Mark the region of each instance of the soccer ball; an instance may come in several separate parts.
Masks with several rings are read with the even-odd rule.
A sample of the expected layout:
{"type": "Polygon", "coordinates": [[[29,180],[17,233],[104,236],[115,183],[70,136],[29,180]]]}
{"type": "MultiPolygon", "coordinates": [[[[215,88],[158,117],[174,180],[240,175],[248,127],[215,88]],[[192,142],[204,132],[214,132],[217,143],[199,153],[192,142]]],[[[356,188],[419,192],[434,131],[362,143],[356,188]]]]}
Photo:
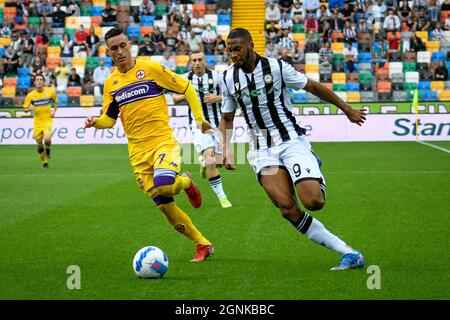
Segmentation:
{"type": "Polygon", "coordinates": [[[138,251],[135,255],[133,261],[133,269],[137,276],[141,278],[162,278],[168,269],[169,264],[167,255],[159,248],[154,246],[146,246],[138,251]]]}

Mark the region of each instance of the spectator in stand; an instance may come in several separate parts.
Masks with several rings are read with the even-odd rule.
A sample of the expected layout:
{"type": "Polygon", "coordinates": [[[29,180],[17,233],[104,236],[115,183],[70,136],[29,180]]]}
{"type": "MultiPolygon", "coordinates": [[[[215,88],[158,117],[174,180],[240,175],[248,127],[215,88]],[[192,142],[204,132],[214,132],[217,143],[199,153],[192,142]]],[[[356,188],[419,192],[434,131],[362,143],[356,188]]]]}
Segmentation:
{"type": "Polygon", "coordinates": [[[176,67],[176,62],[171,56],[171,51],[167,50],[165,52],[164,50],[163,58],[161,62],[161,65],[172,71],[175,71],[176,67]]]}
{"type": "Polygon", "coordinates": [[[414,52],[425,51],[426,51],[426,47],[423,42],[421,38],[417,37],[415,33],[414,32],[411,34],[410,45],[410,51],[414,52]]]}
{"type": "Polygon", "coordinates": [[[99,66],[94,69],[93,76],[93,80],[94,86],[98,86],[100,89],[100,93],[103,94],[103,90],[105,81],[106,79],[110,74],[110,69],[105,66],[105,61],[104,59],[100,59],[99,66]]]}
{"type": "Polygon", "coordinates": [[[3,57],[4,74],[5,76],[12,75],[16,76],[18,71],[19,57],[14,51],[13,47],[9,46],[6,51],[3,57]]]}
{"type": "Polygon", "coordinates": [[[448,31],[450,30],[450,14],[448,14],[446,19],[445,22],[444,29],[448,31]]]}
{"type": "Polygon", "coordinates": [[[270,24],[269,28],[266,29],[263,33],[266,39],[266,43],[272,42],[276,45],[278,44],[279,40],[279,39],[282,35],[281,31],[275,26],[275,22],[271,21],[270,24]]]}
{"type": "Polygon", "coordinates": [[[145,34],[143,39],[139,45],[138,56],[149,56],[153,55],[154,51],[154,47],[151,41],[150,40],[150,35],[146,34],[145,34]]]}
{"type": "Polygon", "coordinates": [[[396,52],[400,51],[400,33],[395,30],[390,33],[389,33],[387,38],[389,51],[392,52],[396,52]]]}
{"type": "Polygon", "coordinates": [[[292,58],[292,62],[295,64],[303,64],[305,61],[305,53],[302,47],[300,46],[298,41],[295,41],[294,44],[294,50],[292,58]]]}
{"type": "Polygon", "coordinates": [[[217,55],[223,55],[225,50],[226,50],[226,43],[224,39],[223,39],[221,34],[217,34],[217,37],[215,45],[214,54],[217,55]]]}
{"type": "Polygon", "coordinates": [[[188,55],[189,53],[189,49],[186,42],[184,41],[178,41],[178,44],[176,48],[176,55],[188,55]]]}
{"type": "Polygon", "coordinates": [[[448,71],[444,62],[445,61],[440,61],[438,62],[438,66],[435,70],[435,80],[440,81],[447,81],[448,79],[448,71]]]}
{"type": "Polygon", "coordinates": [[[216,3],[216,9],[218,14],[223,14],[230,13],[231,11],[232,4],[232,0],[217,0],[216,3]]]}
{"type": "Polygon", "coordinates": [[[409,1],[405,0],[403,0],[402,3],[401,7],[399,9],[400,16],[402,20],[406,22],[407,17],[411,15],[412,13],[412,11],[409,5],[409,1]]]}
{"type": "Polygon", "coordinates": [[[85,30],[83,25],[80,25],[78,30],[75,34],[74,36],[76,45],[78,45],[80,46],[86,43],[86,41],[89,35],[85,30]]]}
{"type": "Polygon", "coordinates": [[[311,28],[308,32],[308,37],[305,43],[305,50],[304,48],[305,53],[318,53],[319,51],[319,46],[317,40],[315,39],[315,35],[313,30],[311,28]]]}
{"type": "Polygon", "coordinates": [[[191,30],[193,30],[196,34],[201,36],[204,30],[205,21],[204,20],[202,17],[200,17],[198,10],[193,10],[193,17],[190,22],[191,24],[191,30]]]}
{"type": "Polygon", "coordinates": [[[171,52],[175,52],[176,48],[177,49],[179,42],[178,37],[178,33],[176,29],[169,28],[166,30],[165,45],[166,51],[168,50],[171,52]]]}
{"type": "Polygon", "coordinates": [[[37,35],[37,31],[35,27],[35,24],[34,23],[30,23],[26,29],[27,32],[30,38],[35,38],[37,35]]]}
{"type": "Polygon", "coordinates": [[[439,21],[438,23],[437,21],[436,26],[432,32],[432,41],[443,41],[444,39],[444,32],[442,29],[442,25],[439,21]]]}
{"type": "Polygon", "coordinates": [[[143,0],[139,8],[139,12],[140,16],[149,16],[153,15],[155,11],[155,7],[153,1],[149,0],[143,0]]]}
{"type": "Polygon", "coordinates": [[[39,19],[39,24],[37,29],[37,33],[36,42],[38,43],[47,44],[49,41],[49,37],[52,32],[52,29],[44,16],[40,16],[39,19]]]}
{"type": "Polygon", "coordinates": [[[163,53],[163,52],[166,48],[164,35],[160,32],[160,30],[158,26],[155,26],[151,35],[151,42],[153,43],[154,47],[154,53],[157,55],[159,55],[163,53]]]}
{"type": "Polygon", "coordinates": [[[384,20],[384,22],[383,27],[386,33],[389,32],[391,32],[395,30],[399,32],[401,31],[401,29],[402,23],[400,18],[395,14],[395,10],[392,8],[389,9],[389,14],[384,20]]]}
{"type": "Polygon", "coordinates": [[[283,13],[282,15],[282,19],[280,21],[280,28],[282,32],[287,31],[288,33],[292,32],[293,24],[291,19],[289,19],[287,13],[283,13]]]}
{"type": "Polygon", "coordinates": [[[203,44],[200,36],[196,35],[196,34],[192,29],[190,32],[190,36],[186,41],[186,43],[190,52],[195,52],[197,51],[202,52],[204,51],[203,46],[203,44]]]}
{"type": "Polygon", "coordinates": [[[370,32],[369,26],[367,22],[367,20],[362,17],[357,21],[356,29],[358,34],[361,33],[366,33],[370,32]]]}
{"type": "Polygon", "coordinates": [[[281,17],[281,13],[279,7],[275,5],[273,1],[271,1],[269,5],[266,9],[265,19],[266,17],[265,25],[269,24],[271,22],[277,23],[280,21],[281,17]]]}
{"type": "Polygon", "coordinates": [[[52,71],[45,65],[42,68],[42,73],[41,73],[44,78],[45,86],[48,87],[56,87],[56,78],[52,71]]]}
{"type": "Polygon", "coordinates": [[[436,2],[436,0],[428,0],[427,11],[428,20],[433,24],[434,24],[439,21],[440,17],[440,11],[438,6],[436,2]]]}
{"type": "Polygon", "coordinates": [[[44,17],[51,16],[53,9],[52,3],[51,2],[50,4],[48,0],[40,0],[42,1],[37,4],[37,11],[38,15],[43,15],[44,17]]]}
{"type": "Polygon", "coordinates": [[[293,20],[294,24],[298,24],[304,20],[306,16],[306,13],[304,8],[300,0],[295,0],[292,7],[291,12],[291,19],[293,20]]]}
{"type": "Polygon", "coordinates": [[[333,52],[330,47],[330,43],[328,42],[323,42],[319,51],[319,61],[320,65],[327,66],[327,68],[331,64],[333,56],[333,52]]]}
{"type": "Polygon", "coordinates": [[[343,18],[342,13],[339,12],[338,9],[334,8],[333,11],[329,20],[333,31],[338,33],[342,32],[344,26],[344,22],[343,18]]]}
{"type": "Polygon", "coordinates": [[[358,51],[356,47],[353,47],[351,42],[349,42],[346,47],[345,47],[343,52],[344,56],[344,62],[349,73],[353,73],[355,71],[355,67],[354,64],[357,63],[358,51]]]}
{"type": "Polygon", "coordinates": [[[304,24],[305,26],[305,31],[308,32],[310,31],[308,30],[313,30],[316,34],[318,31],[318,23],[317,19],[315,19],[312,12],[309,12],[307,15],[307,19],[306,19],[304,24]]]}
{"type": "Polygon", "coordinates": [[[22,67],[29,67],[33,58],[34,50],[34,41],[30,38],[28,33],[26,30],[22,30],[21,35],[21,52],[20,61],[19,65],[22,67]]]}
{"type": "Polygon", "coordinates": [[[348,21],[352,23],[353,21],[354,23],[354,17],[355,15],[353,10],[350,6],[350,4],[349,2],[345,2],[344,5],[344,7],[340,9],[340,13],[342,14],[342,19],[346,22],[348,21]]]}
{"type": "Polygon", "coordinates": [[[321,43],[326,42],[332,42],[332,33],[333,31],[329,22],[327,21],[325,21],[323,25],[322,31],[319,35],[320,41],[321,43]]]}
{"type": "Polygon", "coordinates": [[[77,68],[72,68],[71,71],[71,73],[68,78],[68,86],[71,87],[75,87],[80,86],[81,88],[81,79],[79,75],[77,74],[76,69],[77,68]]]}
{"type": "Polygon", "coordinates": [[[64,32],[62,40],[60,40],[60,45],[61,49],[60,56],[64,61],[66,64],[70,64],[71,60],[74,55],[73,50],[73,41],[72,41],[68,32],[64,32]]]}
{"type": "Polygon", "coordinates": [[[278,6],[280,10],[280,13],[287,13],[291,11],[293,4],[293,0],[278,0],[278,6]]]}
{"type": "Polygon", "coordinates": [[[317,10],[318,9],[320,4],[319,0],[303,0],[304,7],[306,11],[312,12],[317,10]]]}
{"type": "Polygon", "coordinates": [[[66,14],[65,12],[61,10],[61,6],[60,3],[56,3],[55,5],[56,9],[52,14],[52,18],[53,24],[52,22],[52,27],[57,28],[62,28],[65,26],[65,22],[66,14]]]}
{"type": "Polygon", "coordinates": [[[280,49],[280,52],[279,59],[291,65],[293,64],[293,62],[292,57],[288,55],[288,50],[284,49],[280,49]]]}
{"type": "Polygon", "coordinates": [[[445,0],[441,5],[441,11],[450,11],[450,0],[445,0]]]}
{"type": "Polygon", "coordinates": [[[36,55],[33,59],[31,64],[30,67],[30,73],[32,78],[39,74],[42,74],[43,70],[44,62],[39,55],[36,55]]]}
{"type": "Polygon", "coordinates": [[[214,50],[216,41],[217,40],[217,36],[216,32],[212,29],[211,25],[208,23],[206,26],[206,30],[203,31],[202,36],[202,40],[204,49],[206,54],[214,54],[214,50]]]}
{"type": "Polygon", "coordinates": [[[373,63],[378,63],[381,68],[382,68],[387,61],[388,56],[387,53],[387,46],[385,41],[382,38],[378,40],[378,45],[375,45],[374,48],[374,57],[372,60],[373,63]]]}
{"type": "Polygon", "coordinates": [[[265,52],[265,56],[269,58],[273,58],[277,59],[279,55],[278,50],[275,46],[275,45],[273,41],[270,41],[267,48],[266,48],[265,52]]]}
{"type": "Polygon", "coordinates": [[[98,49],[101,43],[100,40],[99,36],[95,33],[95,29],[94,26],[91,26],[89,31],[89,35],[86,40],[86,43],[89,50],[89,56],[92,57],[98,56],[98,49]]]}
{"type": "Polygon", "coordinates": [[[428,31],[430,26],[430,23],[425,15],[425,13],[424,11],[421,11],[417,12],[417,20],[416,31],[428,31]]]}
{"type": "Polygon", "coordinates": [[[70,70],[63,59],[61,59],[59,63],[59,65],[55,70],[57,88],[56,88],[58,93],[65,93],[67,90],[68,82],[68,78],[70,74],[70,70]]]}
{"type": "Polygon", "coordinates": [[[387,9],[386,5],[381,1],[383,0],[377,0],[377,2],[370,7],[369,16],[368,20],[369,24],[374,25],[376,21],[381,23],[383,18],[385,17],[385,13],[387,9]]]}
{"type": "Polygon", "coordinates": [[[279,48],[282,48],[287,50],[291,56],[294,48],[293,46],[294,44],[292,38],[287,30],[284,31],[282,31],[282,35],[280,39],[279,40],[279,48]]]}
{"type": "Polygon", "coordinates": [[[77,1],[78,0],[71,0],[70,4],[67,7],[66,11],[66,15],[71,16],[80,16],[81,14],[81,9],[77,1]]]}
{"type": "Polygon", "coordinates": [[[318,20],[319,24],[319,29],[321,28],[324,23],[328,21],[331,16],[331,14],[327,7],[326,6],[322,4],[319,8],[316,13],[316,16],[318,20]]]}
{"type": "Polygon", "coordinates": [[[357,40],[357,35],[356,28],[352,25],[351,24],[349,20],[347,20],[344,25],[343,31],[344,37],[344,42],[348,43],[349,42],[356,42],[357,40]]]}
{"type": "Polygon", "coordinates": [[[9,17],[5,16],[3,22],[0,32],[0,36],[4,38],[8,38],[11,37],[12,33],[12,28],[10,27],[10,23],[8,18],[9,17]]]}
{"type": "Polygon", "coordinates": [[[110,3],[108,1],[102,13],[102,21],[101,26],[116,26],[118,25],[117,18],[117,11],[113,8],[112,8],[110,3]]]}

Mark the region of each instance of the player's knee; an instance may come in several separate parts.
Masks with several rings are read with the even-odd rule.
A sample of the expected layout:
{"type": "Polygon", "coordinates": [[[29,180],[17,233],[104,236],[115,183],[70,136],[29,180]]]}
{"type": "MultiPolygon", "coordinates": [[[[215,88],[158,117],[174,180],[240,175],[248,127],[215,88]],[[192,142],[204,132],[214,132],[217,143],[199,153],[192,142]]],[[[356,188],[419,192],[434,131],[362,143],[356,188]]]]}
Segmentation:
{"type": "Polygon", "coordinates": [[[325,204],[325,199],[321,196],[318,196],[307,199],[306,198],[303,202],[303,205],[309,210],[311,211],[315,211],[319,210],[323,208],[325,204]]]}
{"type": "Polygon", "coordinates": [[[215,168],[216,166],[216,161],[215,157],[206,157],[205,160],[205,166],[211,168],[215,168]]]}
{"type": "Polygon", "coordinates": [[[172,186],[175,181],[175,177],[173,176],[169,176],[161,175],[153,178],[153,181],[154,187],[159,194],[163,196],[169,197],[173,195],[172,188],[173,190],[172,186]]]}
{"type": "Polygon", "coordinates": [[[44,148],[43,145],[38,145],[37,148],[37,152],[40,153],[44,152],[44,148]]]}
{"type": "Polygon", "coordinates": [[[45,138],[44,141],[45,145],[50,145],[51,143],[51,139],[49,138],[45,138]]]}

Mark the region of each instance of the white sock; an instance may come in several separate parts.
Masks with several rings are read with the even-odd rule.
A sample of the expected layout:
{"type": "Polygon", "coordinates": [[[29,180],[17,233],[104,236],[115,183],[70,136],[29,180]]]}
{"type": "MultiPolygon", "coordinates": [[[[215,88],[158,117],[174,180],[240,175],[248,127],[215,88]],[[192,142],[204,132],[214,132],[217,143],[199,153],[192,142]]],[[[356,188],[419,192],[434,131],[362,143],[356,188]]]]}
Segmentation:
{"type": "Polygon", "coordinates": [[[225,198],[227,198],[224,192],[222,182],[220,175],[217,176],[212,178],[209,178],[209,180],[211,187],[215,193],[219,200],[221,200],[225,198]]]}
{"type": "Polygon", "coordinates": [[[349,253],[355,253],[355,250],[350,247],[346,243],[326,229],[324,225],[319,221],[308,214],[309,213],[304,212],[303,218],[298,222],[293,225],[302,233],[306,235],[309,239],[338,253],[342,255],[349,253]]]}

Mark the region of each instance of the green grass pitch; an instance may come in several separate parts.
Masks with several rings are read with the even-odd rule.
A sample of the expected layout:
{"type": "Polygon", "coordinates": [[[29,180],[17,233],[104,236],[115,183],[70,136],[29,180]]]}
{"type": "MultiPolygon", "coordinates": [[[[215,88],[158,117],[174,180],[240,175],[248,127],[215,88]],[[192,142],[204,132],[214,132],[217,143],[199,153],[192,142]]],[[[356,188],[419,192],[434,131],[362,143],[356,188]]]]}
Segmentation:
{"type": "MultiPolygon", "coordinates": [[[[284,220],[265,195],[248,165],[241,165],[236,172],[221,171],[226,192],[235,207],[226,210],[221,209],[206,180],[200,178],[197,165],[183,165],[183,170],[190,170],[203,192],[204,204],[198,211],[190,207],[185,194],[177,196],[178,205],[185,209],[199,229],[216,245],[216,255],[202,264],[189,263],[195,248],[191,242],[173,230],[151,202],[137,187],[129,164],[125,145],[52,146],[53,157],[48,171],[41,168],[35,146],[0,146],[0,299],[275,299],[447,299],[450,295],[450,218],[450,154],[414,142],[394,143],[373,143],[313,143],[315,150],[323,160],[322,170],[327,180],[327,205],[321,211],[313,213],[328,229],[365,254],[367,266],[375,265],[380,267],[380,289],[369,289],[366,284],[370,275],[365,269],[342,272],[328,271],[340,261],[338,255],[309,241],[284,220]],[[132,269],[132,259],[136,251],[147,244],[160,247],[169,255],[170,269],[162,280],[137,279],[132,269]],[[78,265],[81,271],[81,290],[69,290],[66,285],[69,275],[66,271],[69,265],[78,265]]],[[[436,142],[441,147],[450,149],[450,142],[436,142]]]]}

